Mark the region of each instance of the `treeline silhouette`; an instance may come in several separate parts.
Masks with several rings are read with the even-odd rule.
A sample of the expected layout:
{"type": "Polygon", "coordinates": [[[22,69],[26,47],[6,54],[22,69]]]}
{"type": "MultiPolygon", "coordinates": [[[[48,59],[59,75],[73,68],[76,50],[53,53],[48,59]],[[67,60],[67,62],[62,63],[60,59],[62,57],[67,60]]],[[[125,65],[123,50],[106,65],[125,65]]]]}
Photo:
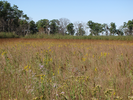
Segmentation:
{"type": "Polygon", "coordinates": [[[55,19],[51,20],[45,19],[41,19],[35,23],[35,21],[31,20],[30,19],[27,15],[28,14],[24,14],[22,10],[19,10],[17,5],[15,5],[11,6],[11,5],[9,2],[5,1],[0,1],[0,32],[6,32],[4,33],[8,34],[8,32],[15,34],[13,35],[23,36],[31,34],[39,34],[37,33],[44,34],[55,34],[70,35],[83,36],[88,34],[88,31],[90,34],[88,35],[95,36],[99,36],[103,35],[108,36],[114,36],[118,35],[123,36],[129,36],[133,35],[133,20],[129,20],[129,21],[123,23],[123,25],[121,25],[119,29],[116,28],[116,24],[113,22],[112,21],[109,25],[105,23],[103,24],[94,22],[90,20],[86,23],[80,22],[71,23],[69,19],[65,18],[55,19]]]}

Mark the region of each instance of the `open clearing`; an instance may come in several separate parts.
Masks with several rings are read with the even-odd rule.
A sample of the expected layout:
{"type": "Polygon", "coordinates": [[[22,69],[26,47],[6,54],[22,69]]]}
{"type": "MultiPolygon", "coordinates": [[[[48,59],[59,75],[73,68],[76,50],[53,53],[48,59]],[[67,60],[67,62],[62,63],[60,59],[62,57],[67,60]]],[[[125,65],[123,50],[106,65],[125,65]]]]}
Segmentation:
{"type": "Polygon", "coordinates": [[[98,100],[115,100],[113,99],[122,100],[127,100],[133,98],[133,41],[116,41],[94,40],[69,40],[47,39],[0,39],[0,96],[1,100],[33,100],[65,100],[98,100]]]}

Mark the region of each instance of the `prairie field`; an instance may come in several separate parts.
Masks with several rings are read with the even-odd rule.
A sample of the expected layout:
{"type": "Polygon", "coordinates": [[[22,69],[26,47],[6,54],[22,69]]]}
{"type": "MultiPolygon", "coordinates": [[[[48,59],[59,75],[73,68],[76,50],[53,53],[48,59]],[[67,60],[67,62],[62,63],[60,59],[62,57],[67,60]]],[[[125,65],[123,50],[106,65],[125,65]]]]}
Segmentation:
{"type": "Polygon", "coordinates": [[[3,100],[133,100],[133,41],[126,41],[94,40],[86,40],[52,39],[0,39],[0,99],[3,100]]]}

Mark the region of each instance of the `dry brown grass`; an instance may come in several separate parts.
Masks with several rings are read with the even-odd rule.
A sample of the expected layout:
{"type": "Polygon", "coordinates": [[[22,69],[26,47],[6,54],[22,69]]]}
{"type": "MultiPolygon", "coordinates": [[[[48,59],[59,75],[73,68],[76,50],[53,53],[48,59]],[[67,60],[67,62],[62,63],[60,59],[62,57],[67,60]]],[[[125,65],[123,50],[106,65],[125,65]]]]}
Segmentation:
{"type": "Polygon", "coordinates": [[[34,99],[39,100],[43,99],[50,100],[54,100],[52,99],[59,100],[63,99],[72,100],[97,100],[95,99],[102,100],[116,100],[114,99],[121,100],[119,99],[127,100],[133,97],[133,41],[116,41],[94,40],[68,40],[46,39],[0,39],[0,96],[1,100],[29,100],[34,99]]]}

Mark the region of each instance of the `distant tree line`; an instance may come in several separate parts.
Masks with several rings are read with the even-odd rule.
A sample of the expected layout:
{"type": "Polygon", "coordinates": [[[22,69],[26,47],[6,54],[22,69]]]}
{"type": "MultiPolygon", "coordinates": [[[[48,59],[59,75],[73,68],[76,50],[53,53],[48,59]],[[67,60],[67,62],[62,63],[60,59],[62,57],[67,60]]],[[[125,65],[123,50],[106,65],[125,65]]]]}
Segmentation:
{"type": "Polygon", "coordinates": [[[20,36],[20,35],[24,36],[28,34],[35,34],[39,33],[44,34],[55,34],[70,35],[82,36],[87,34],[89,29],[90,33],[90,35],[96,36],[103,35],[109,36],[112,35],[122,35],[120,36],[127,35],[133,35],[133,20],[129,20],[128,22],[124,22],[124,24],[118,29],[116,29],[116,24],[113,22],[110,23],[110,25],[104,23],[104,24],[97,23],[92,21],[91,20],[86,23],[80,22],[71,23],[69,19],[65,18],[56,19],[50,20],[46,19],[42,19],[36,22],[36,23],[32,20],[30,20],[30,19],[27,15],[23,13],[23,11],[18,9],[17,5],[11,6],[11,4],[6,1],[0,1],[0,32],[12,32],[20,36]]]}

